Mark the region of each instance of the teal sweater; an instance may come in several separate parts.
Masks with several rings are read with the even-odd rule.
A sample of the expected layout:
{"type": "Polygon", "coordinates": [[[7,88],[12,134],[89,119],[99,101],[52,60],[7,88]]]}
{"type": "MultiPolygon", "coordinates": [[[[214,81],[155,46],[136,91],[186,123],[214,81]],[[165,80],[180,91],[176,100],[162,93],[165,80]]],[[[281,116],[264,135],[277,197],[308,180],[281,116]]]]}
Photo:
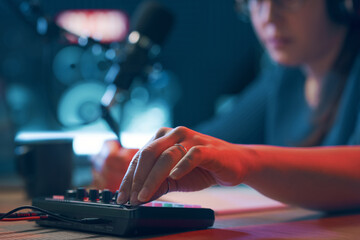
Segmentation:
{"type": "MultiPolygon", "coordinates": [[[[289,68],[273,64],[269,64],[258,78],[243,92],[236,97],[231,107],[224,113],[198,126],[195,130],[233,143],[252,144],[265,144],[281,146],[293,146],[305,140],[313,130],[314,126],[312,120],[311,110],[306,102],[304,92],[305,78],[299,69],[289,68]]],[[[337,145],[360,145],[360,55],[358,55],[354,63],[341,98],[339,107],[335,121],[332,127],[320,144],[324,146],[337,145]]]]}

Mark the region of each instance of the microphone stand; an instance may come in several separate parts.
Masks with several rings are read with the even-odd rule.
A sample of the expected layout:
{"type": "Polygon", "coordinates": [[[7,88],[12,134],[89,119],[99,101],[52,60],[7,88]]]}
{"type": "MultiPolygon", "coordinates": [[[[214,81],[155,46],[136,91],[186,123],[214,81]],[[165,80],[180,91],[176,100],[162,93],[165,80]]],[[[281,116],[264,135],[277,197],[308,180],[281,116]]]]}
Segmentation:
{"type": "Polygon", "coordinates": [[[111,114],[110,109],[115,103],[116,102],[120,104],[120,109],[123,109],[125,102],[126,104],[126,99],[124,98],[120,100],[116,101],[114,100],[118,99],[120,94],[117,88],[114,84],[112,84],[108,86],[106,91],[104,95],[101,100],[101,115],[102,119],[106,122],[109,127],[116,136],[118,141],[122,147],[121,140],[121,135],[120,130],[122,115],[124,114],[120,113],[120,121],[118,124],[115,120],[111,114]]]}

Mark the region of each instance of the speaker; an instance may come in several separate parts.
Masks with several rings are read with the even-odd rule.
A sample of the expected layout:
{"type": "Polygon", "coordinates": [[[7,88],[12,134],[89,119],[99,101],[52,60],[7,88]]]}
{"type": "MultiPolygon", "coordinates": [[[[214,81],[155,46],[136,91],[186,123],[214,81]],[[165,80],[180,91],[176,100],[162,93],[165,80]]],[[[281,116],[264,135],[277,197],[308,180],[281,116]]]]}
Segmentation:
{"type": "Polygon", "coordinates": [[[327,0],[327,6],[330,18],[334,21],[338,23],[345,24],[360,24],[360,0],[327,0]]]}
{"type": "Polygon", "coordinates": [[[101,98],[104,93],[106,88],[105,84],[100,81],[94,81],[85,81],[75,84],[67,89],[62,95],[58,102],[57,117],[60,122],[63,126],[70,127],[75,127],[82,126],[89,123],[93,123],[100,118],[101,114],[100,107],[101,98]]]}

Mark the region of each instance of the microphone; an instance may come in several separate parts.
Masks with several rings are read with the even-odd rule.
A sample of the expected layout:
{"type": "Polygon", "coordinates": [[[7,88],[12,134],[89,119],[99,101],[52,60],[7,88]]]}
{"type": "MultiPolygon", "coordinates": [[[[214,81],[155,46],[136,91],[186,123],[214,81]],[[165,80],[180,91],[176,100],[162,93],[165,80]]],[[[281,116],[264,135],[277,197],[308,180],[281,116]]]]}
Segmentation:
{"type": "Polygon", "coordinates": [[[125,47],[125,59],[120,63],[118,71],[112,83],[107,88],[101,100],[102,117],[120,140],[119,132],[119,128],[110,113],[110,108],[119,100],[119,95],[127,92],[134,78],[143,72],[148,63],[160,53],[163,44],[174,23],[174,18],[171,12],[157,1],[146,1],[141,4],[134,13],[132,22],[134,27],[128,37],[128,40],[125,47]]]}

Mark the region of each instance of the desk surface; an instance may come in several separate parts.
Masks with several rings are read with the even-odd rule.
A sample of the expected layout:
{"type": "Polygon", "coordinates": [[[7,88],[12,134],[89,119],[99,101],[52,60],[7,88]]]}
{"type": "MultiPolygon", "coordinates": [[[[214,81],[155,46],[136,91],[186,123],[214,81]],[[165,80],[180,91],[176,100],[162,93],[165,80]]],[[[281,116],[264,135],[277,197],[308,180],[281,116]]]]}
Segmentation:
{"type": "MultiPolygon", "coordinates": [[[[230,239],[242,239],[246,240],[251,239],[357,239],[360,235],[360,214],[354,214],[331,216],[314,211],[288,207],[279,209],[239,213],[235,214],[218,215],[213,228],[204,230],[195,231],[159,236],[152,236],[145,239],[207,239],[219,239],[223,240],[230,239]]],[[[48,228],[43,228],[38,226],[33,222],[0,222],[0,239],[121,239],[121,238],[109,236],[48,228]]],[[[5,212],[22,205],[29,204],[21,190],[0,190],[0,211],[5,212]]]]}

